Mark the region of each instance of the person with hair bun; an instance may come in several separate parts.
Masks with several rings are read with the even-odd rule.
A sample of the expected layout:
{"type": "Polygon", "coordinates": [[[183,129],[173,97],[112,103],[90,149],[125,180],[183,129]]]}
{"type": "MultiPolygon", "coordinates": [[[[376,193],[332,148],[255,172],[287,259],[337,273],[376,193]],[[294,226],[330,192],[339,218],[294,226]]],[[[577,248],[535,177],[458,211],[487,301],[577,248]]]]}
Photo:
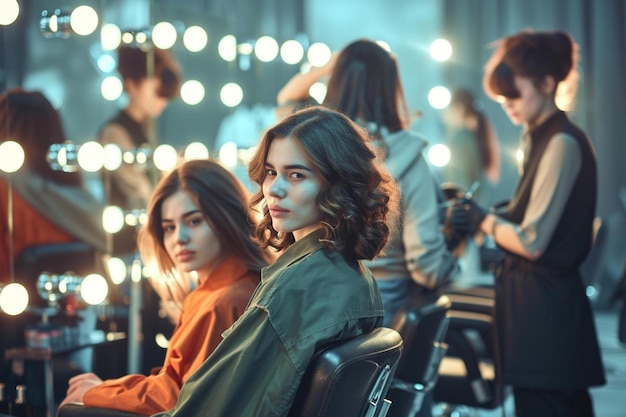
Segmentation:
{"type": "Polygon", "coordinates": [[[314,106],[288,116],[265,133],[249,166],[250,178],[261,187],[251,200],[252,207],[259,208],[261,217],[253,232],[262,247],[272,247],[281,253],[276,261],[261,271],[261,283],[252,297],[245,312],[225,334],[222,342],[182,388],[176,408],[159,415],[193,417],[270,416],[279,417],[288,415],[301,380],[315,352],[327,343],[343,340],[367,333],[382,324],[383,308],[376,282],[361,260],[374,258],[385,245],[392,231],[388,223],[391,216],[397,215],[398,190],[390,175],[377,164],[375,154],[368,145],[364,131],[343,115],[330,109],[314,106]]]}
{"type": "Polygon", "coordinates": [[[593,407],[588,388],[606,383],[592,312],[580,272],[580,266],[591,249],[597,189],[596,157],[592,143],[584,131],[573,123],[557,103],[574,102],[578,46],[569,34],[558,31],[523,31],[498,40],[496,49],[486,65],[484,88],[489,96],[499,101],[512,122],[523,127],[521,145],[524,155],[520,168],[521,176],[513,197],[499,214],[490,213],[472,200],[461,200],[453,207],[450,221],[458,231],[489,233],[506,255],[496,275],[496,314],[505,384],[513,386],[517,417],[536,416],[594,416],[593,407]],[[559,96],[567,92],[566,102],[559,96]]]}

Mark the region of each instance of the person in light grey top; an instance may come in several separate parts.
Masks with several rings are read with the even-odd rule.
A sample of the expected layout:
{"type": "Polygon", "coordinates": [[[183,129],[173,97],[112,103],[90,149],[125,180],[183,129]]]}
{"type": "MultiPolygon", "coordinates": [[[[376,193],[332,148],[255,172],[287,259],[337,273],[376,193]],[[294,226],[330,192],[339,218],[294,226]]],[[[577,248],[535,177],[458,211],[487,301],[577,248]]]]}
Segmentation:
{"type": "Polygon", "coordinates": [[[376,278],[382,295],[385,312],[384,325],[389,326],[397,310],[408,302],[412,292],[430,291],[449,282],[457,273],[459,268],[454,257],[448,249],[439,223],[437,189],[436,181],[423,155],[423,151],[427,144],[424,138],[408,130],[410,118],[402,87],[395,56],[371,40],[357,40],[347,46],[324,66],[313,68],[309,73],[295,75],[282,89],[277,96],[278,104],[289,99],[301,99],[307,95],[311,84],[329,75],[327,93],[323,105],[339,110],[367,129],[371,141],[379,149],[379,160],[383,162],[399,185],[401,194],[401,216],[396,225],[396,230],[385,250],[385,254],[367,263],[376,278]]]}

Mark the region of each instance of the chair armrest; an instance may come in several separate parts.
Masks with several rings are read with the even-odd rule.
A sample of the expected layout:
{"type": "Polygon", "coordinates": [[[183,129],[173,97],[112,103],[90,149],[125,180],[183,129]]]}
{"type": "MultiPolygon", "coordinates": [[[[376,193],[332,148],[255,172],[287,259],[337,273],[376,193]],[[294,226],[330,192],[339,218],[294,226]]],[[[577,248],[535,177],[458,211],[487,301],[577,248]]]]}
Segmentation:
{"type": "Polygon", "coordinates": [[[104,408],[89,407],[79,403],[71,403],[65,405],[59,409],[57,417],[146,417],[139,414],[130,413],[122,411],[104,408]]]}

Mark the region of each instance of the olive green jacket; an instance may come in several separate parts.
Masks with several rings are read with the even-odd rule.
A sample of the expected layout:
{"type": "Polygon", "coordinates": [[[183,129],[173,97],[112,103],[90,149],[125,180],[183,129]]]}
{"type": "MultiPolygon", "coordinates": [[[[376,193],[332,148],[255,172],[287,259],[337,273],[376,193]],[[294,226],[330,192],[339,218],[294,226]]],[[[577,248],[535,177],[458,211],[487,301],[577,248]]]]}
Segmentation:
{"type": "Polygon", "coordinates": [[[223,341],[194,374],[184,383],[175,408],[157,416],[212,417],[273,417],[286,416],[290,409],[301,379],[314,352],[327,343],[360,335],[381,325],[383,311],[379,291],[369,270],[359,262],[346,259],[339,252],[323,249],[318,241],[320,233],[314,232],[289,247],[274,263],[263,270],[260,284],[253,295],[245,312],[224,335],[223,341]]]}

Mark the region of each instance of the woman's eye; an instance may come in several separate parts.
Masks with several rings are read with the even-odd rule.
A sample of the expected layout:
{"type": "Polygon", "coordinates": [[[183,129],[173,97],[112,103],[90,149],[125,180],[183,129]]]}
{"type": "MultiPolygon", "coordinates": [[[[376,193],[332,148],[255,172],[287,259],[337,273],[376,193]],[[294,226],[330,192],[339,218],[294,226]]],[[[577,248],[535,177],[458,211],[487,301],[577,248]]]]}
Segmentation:
{"type": "Polygon", "coordinates": [[[198,218],[194,218],[190,219],[189,223],[192,225],[198,225],[202,223],[203,222],[203,218],[201,217],[196,217],[198,218]]]}
{"type": "Polygon", "coordinates": [[[276,176],[276,171],[269,169],[267,169],[265,174],[267,175],[265,176],[272,176],[270,177],[276,176]]]}
{"type": "Polygon", "coordinates": [[[304,175],[298,172],[294,172],[290,174],[290,177],[297,180],[304,179],[305,177],[304,175]]]}
{"type": "Polygon", "coordinates": [[[174,226],[170,225],[165,225],[167,226],[163,226],[163,231],[167,233],[170,232],[172,232],[175,228],[174,226]]]}

